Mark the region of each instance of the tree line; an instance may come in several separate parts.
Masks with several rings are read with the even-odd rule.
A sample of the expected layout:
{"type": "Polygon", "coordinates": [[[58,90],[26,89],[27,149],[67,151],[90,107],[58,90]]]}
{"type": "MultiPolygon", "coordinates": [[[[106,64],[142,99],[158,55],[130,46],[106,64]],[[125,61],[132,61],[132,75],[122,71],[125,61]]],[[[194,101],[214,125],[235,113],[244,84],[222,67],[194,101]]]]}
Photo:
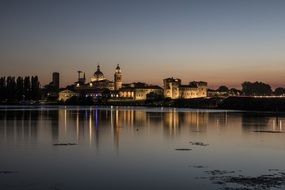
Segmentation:
{"type": "Polygon", "coordinates": [[[241,90],[233,89],[235,88],[229,89],[228,87],[224,86],[220,86],[216,91],[220,92],[224,92],[226,93],[230,92],[234,92],[234,94],[237,94],[237,91],[239,95],[252,96],[269,96],[273,95],[278,96],[285,96],[285,88],[281,87],[279,87],[274,90],[272,90],[272,87],[268,84],[261,82],[257,82],[259,81],[253,82],[246,81],[241,84],[241,90]]]}
{"type": "Polygon", "coordinates": [[[16,78],[17,77],[11,76],[7,76],[9,77],[1,77],[0,80],[0,98],[1,102],[12,102],[25,101],[32,100],[36,101],[41,99],[41,93],[40,84],[38,78],[38,76],[30,76],[22,77],[20,76],[16,78]]]}

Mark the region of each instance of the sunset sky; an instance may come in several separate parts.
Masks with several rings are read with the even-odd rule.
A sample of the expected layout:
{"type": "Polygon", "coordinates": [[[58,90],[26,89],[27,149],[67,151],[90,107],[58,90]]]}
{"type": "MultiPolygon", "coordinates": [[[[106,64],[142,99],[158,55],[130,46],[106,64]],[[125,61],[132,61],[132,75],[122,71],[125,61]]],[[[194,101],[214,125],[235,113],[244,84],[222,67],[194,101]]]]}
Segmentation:
{"type": "Polygon", "coordinates": [[[184,83],[194,80],[203,80],[208,82],[210,87],[216,87],[223,84],[232,87],[240,87],[240,83],[246,80],[266,82],[274,86],[285,86],[285,0],[279,0],[184,0],[103,0],[99,1],[69,0],[33,0],[0,0],[0,76],[15,75],[38,75],[42,85],[47,84],[51,79],[51,73],[55,71],[60,72],[62,86],[75,82],[78,70],[85,71],[88,80],[95,71],[98,61],[105,76],[113,81],[113,75],[116,65],[120,64],[124,77],[124,82],[141,81],[162,85],[162,79],[171,76],[181,78],[184,83]]]}

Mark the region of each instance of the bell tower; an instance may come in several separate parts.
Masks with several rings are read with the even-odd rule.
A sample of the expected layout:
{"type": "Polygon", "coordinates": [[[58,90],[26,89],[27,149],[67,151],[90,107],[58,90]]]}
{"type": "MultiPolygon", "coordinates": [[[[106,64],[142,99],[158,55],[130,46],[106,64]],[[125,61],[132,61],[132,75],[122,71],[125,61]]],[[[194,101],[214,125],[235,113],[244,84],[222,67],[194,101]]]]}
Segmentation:
{"type": "Polygon", "coordinates": [[[118,89],[122,88],[122,74],[119,64],[118,64],[115,71],[114,78],[114,89],[116,90],[120,90],[118,89]]]}

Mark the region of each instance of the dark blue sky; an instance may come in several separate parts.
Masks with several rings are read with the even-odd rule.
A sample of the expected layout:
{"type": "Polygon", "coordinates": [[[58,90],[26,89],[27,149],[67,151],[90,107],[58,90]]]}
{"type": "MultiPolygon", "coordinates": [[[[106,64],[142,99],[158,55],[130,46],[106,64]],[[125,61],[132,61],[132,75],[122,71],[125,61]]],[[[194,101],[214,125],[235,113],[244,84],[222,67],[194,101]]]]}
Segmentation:
{"type": "Polygon", "coordinates": [[[23,1],[1,0],[0,5],[0,51],[1,75],[19,75],[38,74],[43,84],[47,83],[50,79],[50,72],[59,71],[62,75],[63,85],[76,81],[76,70],[86,71],[87,76],[91,77],[99,61],[106,78],[107,76],[111,80],[116,64],[120,64],[124,73],[125,82],[138,81],[145,81],[150,83],[161,84],[163,78],[171,76],[180,77],[185,83],[192,80],[207,80],[212,87],[221,84],[237,86],[244,80],[260,80],[275,85],[284,85],[285,67],[285,1],[281,0],[213,0],[203,0],[189,1],[175,0],[167,1],[149,0],[133,1],[114,0],[90,1],[78,0],[72,1],[48,0],[23,1]]]}

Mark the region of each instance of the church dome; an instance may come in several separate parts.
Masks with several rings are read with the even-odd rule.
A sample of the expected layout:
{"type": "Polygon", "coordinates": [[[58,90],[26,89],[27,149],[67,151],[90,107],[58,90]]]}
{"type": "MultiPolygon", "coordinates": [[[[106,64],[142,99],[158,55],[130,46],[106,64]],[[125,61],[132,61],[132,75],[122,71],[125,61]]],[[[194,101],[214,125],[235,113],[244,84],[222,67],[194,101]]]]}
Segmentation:
{"type": "Polygon", "coordinates": [[[98,79],[96,80],[104,79],[104,75],[103,74],[100,70],[100,65],[98,65],[97,68],[97,70],[94,74],[94,78],[98,79]]]}

